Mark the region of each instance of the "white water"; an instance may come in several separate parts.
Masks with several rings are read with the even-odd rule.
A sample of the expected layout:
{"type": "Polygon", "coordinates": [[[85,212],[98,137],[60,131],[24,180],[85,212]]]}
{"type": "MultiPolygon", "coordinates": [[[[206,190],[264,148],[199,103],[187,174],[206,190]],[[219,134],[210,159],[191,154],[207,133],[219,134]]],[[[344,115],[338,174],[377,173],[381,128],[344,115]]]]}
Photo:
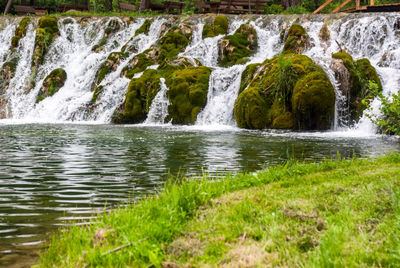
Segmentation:
{"type": "MultiPolygon", "coordinates": [[[[19,59],[15,77],[10,82],[7,92],[8,110],[7,117],[13,120],[17,119],[27,122],[87,122],[104,123],[109,122],[114,110],[123,103],[130,79],[120,76],[122,68],[136,55],[147,49],[159,40],[162,26],[167,20],[158,17],[152,24],[148,35],[140,34],[134,38],[134,33],[143,23],[145,19],[139,19],[131,24],[120,20],[121,29],[109,38],[103,50],[98,53],[91,52],[91,48],[102,39],[107,22],[104,18],[82,24],[72,18],[72,23],[65,24],[59,20],[60,35],[51,46],[43,64],[38,68],[35,88],[27,92],[27,82],[31,76],[30,65],[35,35],[31,24],[26,35],[21,41],[18,49],[19,59]],[[118,52],[127,42],[136,49],[137,53],[133,53],[117,67],[116,71],[109,73],[100,84],[104,87],[95,104],[89,107],[89,103],[92,96],[91,86],[98,68],[111,52],[118,52]],[[64,68],[67,73],[66,83],[56,94],[36,104],[36,97],[45,77],[56,68],[64,68]]],[[[376,69],[382,80],[385,95],[389,96],[400,88],[400,30],[394,30],[395,21],[400,19],[399,14],[371,14],[369,15],[351,15],[336,19],[332,19],[328,25],[331,35],[331,41],[327,43],[320,41],[318,35],[326,17],[318,16],[306,18],[296,17],[265,16],[249,22],[238,17],[230,21],[229,34],[233,33],[242,23],[251,23],[256,29],[258,36],[258,50],[245,65],[237,65],[227,68],[218,67],[218,44],[223,35],[202,40],[201,36],[204,23],[201,19],[193,29],[193,37],[191,43],[180,56],[199,60],[202,65],[214,68],[210,77],[206,107],[199,113],[196,125],[200,127],[216,125],[234,127],[233,106],[239,90],[241,75],[247,64],[259,63],[278,54],[284,45],[280,42],[280,30],[290,25],[298,18],[312,39],[312,45],[305,53],[325,70],[336,90],[335,130],[346,131],[343,126],[347,124],[345,100],[338,90],[338,84],[331,69],[331,54],[337,52],[339,48],[335,40],[356,59],[367,57],[376,69]]],[[[167,107],[166,86],[162,82],[162,89],[154,100],[146,123],[162,123],[167,107]]],[[[11,20],[0,32],[0,66],[4,63],[8,54],[11,41],[17,22],[11,20]]],[[[359,131],[372,134],[376,131],[367,118],[363,118],[356,127],[359,131]]],[[[379,109],[379,99],[372,102],[373,113],[377,114],[379,109]]]]}
{"type": "Polygon", "coordinates": [[[167,99],[167,94],[168,88],[165,83],[165,79],[161,77],[160,82],[160,86],[161,88],[154,98],[149,110],[148,116],[144,123],[148,125],[157,125],[164,124],[165,120],[168,115],[168,107],[170,103],[168,97],[167,99]]]}

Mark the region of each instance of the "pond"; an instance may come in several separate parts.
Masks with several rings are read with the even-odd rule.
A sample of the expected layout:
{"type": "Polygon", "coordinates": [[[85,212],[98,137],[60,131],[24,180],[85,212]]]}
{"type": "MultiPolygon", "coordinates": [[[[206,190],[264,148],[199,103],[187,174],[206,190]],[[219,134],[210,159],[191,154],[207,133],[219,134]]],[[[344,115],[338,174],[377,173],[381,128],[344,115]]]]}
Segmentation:
{"type": "Polygon", "coordinates": [[[37,253],[44,247],[50,236],[59,227],[71,224],[77,220],[79,225],[88,222],[94,214],[155,192],[160,189],[165,181],[172,176],[209,174],[215,176],[243,171],[255,171],[283,162],[289,158],[293,158],[306,161],[319,161],[325,158],[336,158],[338,153],[343,157],[372,157],[400,150],[397,139],[375,135],[367,135],[356,131],[311,133],[251,131],[238,129],[233,127],[192,127],[127,125],[121,126],[107,125],[61,124],[0,124],[0,266],[25,266],[37,261],[37,253]]]}

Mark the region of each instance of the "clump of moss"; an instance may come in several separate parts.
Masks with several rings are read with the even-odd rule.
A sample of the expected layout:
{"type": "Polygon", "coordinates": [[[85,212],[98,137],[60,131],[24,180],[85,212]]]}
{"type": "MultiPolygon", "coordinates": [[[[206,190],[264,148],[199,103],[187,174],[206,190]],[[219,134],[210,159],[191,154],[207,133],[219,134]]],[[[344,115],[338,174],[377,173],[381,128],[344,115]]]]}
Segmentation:
{"type": "Polygon", "coordinates": [[[11,41],[11,49],[14,49],[18,47],[20,39],[22,39],[26,34],[27,28],[31,20],[31,18],[29,17],[24,17],[19,24],[19,25],[16,29],[11,41]]]}
{"type": "Polygon", "coordinates": [[[215,17],[213,25],[207,24],[204,25],[202,33],[202,38],[214,37],[223,34],[227,34],[228,30],[229,22],[226,16],[222,15],[220,15],[215,17]]]}
{"type": "Polygon", "coordinates": [[[6,90],[10,81],[15,75],[16,70],[19,58],[17,55],[11,55],[11,56],[8,61],[4,63],[0,72],[0,95],[5,93],[6,90]]]}
{"type": "Polygon", "coordinates": [[[241,83],[239,91],[239,95],[244,89],[246,89],[255,76],[258,70],[262,64],[250,64],[248,65],[247,65],[245,70],[243,72],[241,78],[241,83]]]}
{"type": "Polygon", "coordinates": [[[190,42],[192,36],[192,32],[191,27],[184,25],[180,27],[176,26],[171,28],[160,40],[159,46],[159,52],[158,61],[161,67],[163,67],[168,64],[168,62],[176,57],[179,53],[183,51],[190,42]]]}
{"type": "Polygon", "coordinates": [[[138,123],[143,122],[146,118],[150,108],[152,101],[160,89],[160,80],[161,76],[157,70],[150,69],[145,71],[141,77],[132,79],[129,85],[124,104],[114,113],[112,120],[113,123],[138,123]]]}
{"type": "Polygon", "coordinates": [[[248,67],[244,77],[244,82],[241,88],[242,91],[236,100],[234,109],[235,119],[239,127],[254,129],[261,129],[265,128],[311,130],[316,129],[321,130],[330,128],[333,118],[335,99],[333,86],[330,83],[328,76],[307,56],[294,54],[282,54],[266,61],[261,65],[248,67]],[[318,73],[320,76],[309,76],[314,73],[318,73]],[[307,97],[311,95],[314,97],[308,99],[302,97],[307,97]],[[318,114],[313,112],[318,110],[318,114]]]}
{"type": "Polygon", "coordinates": [[[153,19],[146,19],[139,29],[137,31],[136,29],[135,36],[136,36],[140,34],[145,34],[147,35],[149,33],[150,27],[153,21],[153,19]]]}
{"type": "Polygon", "coordinates": [[[293,24],[289,29],[285,42],[283,50],[283,53],[291,53],[302,54],[302,53],[308,45],[309,43],[309,37],[306,31],[301,25],[297,24],[293,24]]]}
{"type": "Polygon", "coordinates": [[[330,31],[327,25],[327,23],[324,23],[320,30],[319,35],[319,37],[321,41],[328,42],[330,39],[330,31]]]}
{"type": "Polygon", "coordinates": [[[350,81],[346,81],[349,86],[349,89],[343,89],[343,93],[347,96],[350,118],[352,122],[349,123],[354,123],[358,121],[362,115],[368,103],[376,96],[376,92],[371,91],[368,85],[370,80],[377,84],[378,88],[378,92],[382,92],[382,84],[380,79],[375,69],[371,64],[368,59],[364,58],[356,61],[353,60],[352,56],[345,52],[339,52],[332,54],[332,58],[341,60],[348,71],[350,75],[350,81]]]}
{"type": "Polygon", "coordinates": [[[36,32],[34,51],[33,56],[32,63],[32,67],[35,71],[38,66],[43,63],[44,57],[48,50],[51,44],[59,33],[57,18],[53,16],[46,16],[39,19],[38,28],[36,32]]]}
{"type": "Polygon", "coordinates": [[[103,91],[104,90],[104,86],[100,85],[101,86],[96,87],[94,91],[93,92],[92,98],[91,98],[90,103],[92,106],[95,102],[96,103],[97,100],[99,96],[103,91]]]}
{"type": "Polygon", "coordinates": [[[92,85],[91,89],[94,90],[101,82],[105,77],[108,74],[116,70],[122,60],[126,59],[129,55],[127,53],[117,52],[112,52],[107,58],[105,62],[101,64],[96,74],[95,79],[92,85]]]}
{"type": "Polygon", "coordinates": [[[226,67],[231,66],[237,64],[243,64],[248,61],[248,57],[256,50],[257,46],[257,34],[255,30],[252,25],[246,24],[242,24],[234,34],[224,37],[220,42],[219,55],[218,62],[220,66],[226,67]]]}
{"type": "Polygon", "coordinates": [[[156,56],[157,54],[155,49],[149,49],[137,55],[130,60],[129,64],[123,68],[122,73],[122,75],[124,75],[128,78],[132,79],[135,74],[138,73],[143,72],[148,67],[155,64],[156,62],[154,61],[158,58],[156,56]]]}
{"type": "Polygon", "coordinates": [[[192,124],[196,121],[198,113],[206,105],[209,79],[211,72],[211,68],[202,66],[200,67],[191,67],[173,72],[171,76],[165,81],[169,89],[167,95],[170,101],[170,105],[168,108],[168,114],[167,121],[172,120],[172,124],[192,124]]]}
{"type": "Polygon", "coordinates": [[[65,82],[67,78],[67,74],[64,69],[59,68],[54,70],[44,79],[43,85],[39,91],[36,101],[36,103],[38,103],[47,97],[54,95],[59,89],[63,87],[65,82]]]}

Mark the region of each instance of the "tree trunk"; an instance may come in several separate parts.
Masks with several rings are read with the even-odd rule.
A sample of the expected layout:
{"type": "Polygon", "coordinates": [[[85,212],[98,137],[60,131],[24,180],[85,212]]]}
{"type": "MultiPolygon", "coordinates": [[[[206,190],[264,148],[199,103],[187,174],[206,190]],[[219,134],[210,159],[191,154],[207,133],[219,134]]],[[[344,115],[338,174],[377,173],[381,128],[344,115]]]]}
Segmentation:
{"type": "Polygon", "coordinates": [[[141,0],[139,10],[139,12],[142,12],[149,8],[149,6],[150,0],[141,0]]]}
{"type": "Polygon", "coordinates": [[[4,11],[4,15],[6,15],[8,13],[12,3],[12,0],[8,0],[7,4],[4,11]]]}

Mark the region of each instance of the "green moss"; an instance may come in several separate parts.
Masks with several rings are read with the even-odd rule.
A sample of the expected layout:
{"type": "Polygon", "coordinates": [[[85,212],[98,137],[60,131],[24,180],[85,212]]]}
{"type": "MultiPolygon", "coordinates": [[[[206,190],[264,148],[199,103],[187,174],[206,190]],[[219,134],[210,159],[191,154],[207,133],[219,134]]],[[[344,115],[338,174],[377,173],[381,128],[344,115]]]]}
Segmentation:
{"type": "Polygon", "coordinates": [[[287,35],[284,46],[283,51],[285,53],[293,53],[300,54],[304,51],[308,44],[309,40],[309,39],[308,35],[306,31],[301,25],[297,24],[293,24],[290,28],[287,35]]]}
{"type": "Polygon", "coordinates": [[[365,103],[366,104],[375,97],[375,92],[371,92],[368,86],[369,81],[375,82],[378,86],[378,92],[382,92],[382,85],[379,77],[375,69],[371,64],[368,59],[360,59],[355,62],[352,56],[345,52],[339,52],[332,54],[333,58],[342,60],[343,63],[347,70],[349,71],[351,79],[349,88],[347,94],[350,117],[353,123],[357,122],[361,117],[366,107],[365,103]]]}
{"type": "Polygon", "coordinates": [[[67,78],[67,74],[64,69],[59,68],[54,70],[44,79],[43,85],[40,90],[37,97],[36,102],[37,103],[41,101],[47,97],[54,95],[59,89],[63,87],[65,82],[67,78]]]}
{"type": "Polygon", "coordinates": [[[242,77],[243,81],[241,87],[242,91],[236,100],[234,112],[236,121],[239,127],[254,129],[272,128],[283,129],[325,129],[329,127],[333,117],[333,109],[335,101],[333,88],[326,74],[307,56],[294,54],[282,54],[269,60],[267,60],[261,65],[249,67],[242,77]],[[318,110],[319,112],[308,117],[304,115],[300,116],[299,107],[304,108],[303,112],[306,113],[315,108],[317,97],[313,97],[307,107],[300,105],[300,95],[294,100],[295,90],[298,95],[301,90],[302,94],[309,94],[308,87],[316,86],[311,93],[317,96],[323,95],[325,97],[324,102],[325,106],[318,110]],[[305,84],[304,89],[300,86],[302,79],[316,72],[321,73],[318,81],[311,80],[315,76],[310,76],[305,84]],[[323,88],[317,89],[321,85],[320,80],[325,83],[323,88]],[[258,74],[254,76],[255,69],[259,70],[258,74]],[[316,125],[313,121],[317,121],[316,125]],[[333,96],[333,98],[326,98],[333,96]]]}
{"type": "Polygon", "coordinates": [[[122,71],[125,76],[130,79],[137,73],[143,72],[148,67],[155,64],[154,60],[151,58],[149,54],[148,55],[149,50],[139,54],[132,59],[128,65],[124,67],[122,71]]]}
{"type": "Polygon", "coordinates": [[[121,27],[119,21],[116,19],[111,19],[108,23],[106,29],[105,28],[105,33],[106,37],[108,37],[113,34],[120,30],[121,27]]]}
{"type": "Polygon", "coordinates": [[[247,57],[249,57],[256,50],[257,46],[257,34],[255,30],[252,25],[246,24],[242,24],[234,34],[224,37],[221,41],[220,45],[218,62],[220,66],[228,67],[236,64],[240,64],[244,63],[248,61],[247,57]]]}
{"type": "Polygon", "coordinates": [[[192,124],[196,121],[199,111],[206,105],[209,79],[211,72],[211,68],[200,66],[202,67],[191,67],[173,72],[166,82],[169,89],[167,95],[170,101],[170,105],[168,108],[168,114],[167,121],[172,120],[172,124],[192,124]]]}
{"type": "Polygon", "coordinates": [[[18,62],[19,58],[18,55],[12,55],[10,59],[6,62],[4,63],[0,72],[0,95],[5,93],[11,79],[14,77],[18,62]]]}
{"type": "Polygon", "coordinates": [[[185,29],[183,29],[178,27],[172,27],[161,39],[159,45],[160,53],[158,57],[158,61],[162,69],[166,65],[167,65],[169,61],[176,57],[179,53],[183,51],[189,43],[191,39],[192,33],[191,28],[184,25],[185,29]]]}
{"type": "Polygon", "coordinates": [[[138,123],[143,122],[146,118],[151,105],[152,101],[160,89],[160,76],[157,70],[150,69],[145,71],[141,77],[132,79],[128,87],[128,91],[126,95],[125,101],[123,105],[123,109],[114,114],[112,121],[115,123],[138,123]]]}
{"type": "Polygon", "coordinates": [[[99,96],[103,91],[104,90],[104,86],[101,85],[101,86],[96,87],[93,93],[92,98],[90,101],[90,105],[91,104],[97,103],[96,102],[99,96]]]}
{"type": "Polygon", "coordinates": [[[14,49],[18,47],[20,39],[24,37],[26,34],[27,28],[31,20],[31,18],[29,17],[24,17],[19,24],[19,25],[16,29],[13,37],[11,43],[11,48],[14,49]]]}
{"type": "Polygon", "coordinates": [[[101,82],[105,77],[108,74],[116,70],[122,60],[126,59],[129,55],[127,53],[117,52],[113,52],[107,57],[106,61],[101,64],[97,72],[93,83],[91,89],[94,90],[101,82]]]}
{"type": "Polygon", "coordinates": [[[135,36],[136,36],[140,34],[145,34],[147,35],[149,33],[150,27],[153,21],[153,19],[146,19],[142,25],[137,31],[136,29],[135,36]]]}
{"type": "Polygon", "coordinates": [[[253,80],[257,70],[259,69],[262,64],[250,64],[248,65],[247,65],[245,70],[243,72],[241,78],[241,83],[239,91],[239,95],[243,90],[245,90],[252,80],[253,80]]]}
{"type": "Polygon", "coordinates": [[[33,57],[32,62],[32,66],[34,70],[42,63],[43,63],[44,57],[53,41],[56,36],[59,32],[57,21],[57,18],[53,16],[46,16],[39,19],[38,28],[36,32],[35,43],[33,57]]]}
{"type": "Polygon", "coordinates": [[[222,15],[221,15],[214,17],[214,21],[213,26],[209,24],[205,24],[203,28],[202,36],[203,40],[205,38],[217,36],[223,34],[227,34],[228,30],[229,22],[226,16],[222,15]]]}
{"type": "Polygon", "coordinates": [[[103,37],[99,42],[99,43],[93,46],[91,50],[96,53],[100,52],[100,50],[101,52],[104,46],[107,42],[107,38],[103,37]]]}
{"type": "Polygon", "coordinates": [[[297,126],[299,129],[310,130],[325,130],[330,128],[334,118],[334,112],[335,96],[333,87],[329,81],[328,76],[324,73],[322,69],[318,67],[314,72],[309,73],[297,82],[293,91],[293,99],[292,103],[293,107],[293,111],[297,126]]]}

